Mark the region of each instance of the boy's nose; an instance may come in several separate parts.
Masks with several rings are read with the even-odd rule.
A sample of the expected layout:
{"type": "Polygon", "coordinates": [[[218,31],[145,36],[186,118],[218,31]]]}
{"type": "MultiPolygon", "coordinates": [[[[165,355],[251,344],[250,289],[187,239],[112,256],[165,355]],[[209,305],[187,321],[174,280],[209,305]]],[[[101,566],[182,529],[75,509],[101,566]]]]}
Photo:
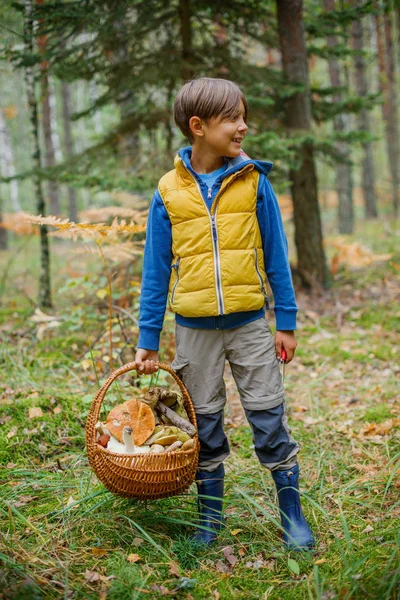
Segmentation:
{"type": "Polygon", "coordinates": [[[239,126],[238,130],[242,133],[246,133],[248,129],[248,128],[247,124],[243,121],[243,123],[239,126]]]}

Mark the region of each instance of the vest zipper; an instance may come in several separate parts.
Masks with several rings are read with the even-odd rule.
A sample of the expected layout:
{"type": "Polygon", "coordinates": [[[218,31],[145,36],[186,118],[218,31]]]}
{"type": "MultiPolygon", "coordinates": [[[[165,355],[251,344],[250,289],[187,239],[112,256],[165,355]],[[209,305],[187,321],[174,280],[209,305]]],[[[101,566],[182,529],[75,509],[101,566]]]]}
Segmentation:
{"type": "Polygon", "coordinates": [[[264,296],[267,308],[268,310],[269,308],[269,302],[266,290],[265,289],[264,282],[261,273],[259,269],[257,248],[254,248],[255,258],[255,264],[257,273],[260,280],[260,284],[261,290],[264,296]]]}
{"type": "MultiPolygon", "coordinates": [[[[218,243],[218,234],[216,226],[216,212],[212,215],[202,194],[200,186],[197,180],[186,166],[183,160],[181,159],[183,165],[193,178],[198,189],[200,196],[204,203],[210,219],[212,236],[212,240],[214,252],[214,263],[216,283],[216,287],[218,310],[220,315],[224,315],[224,307],[221,277],[221,271],[219,250],[218,243]]],[[[208,194],[210,194],[211,187],[208,190],[208,194]]]]}
{"type": "Polygon", "coordinates": [[[173,288],[171,296],[171,304],[173,304],[174,300],[175,291],[179,281],[179,265],[181,258],[180,260],[180,256],[177,260],[178,261],[174,264],[170,266],[175,269],[176,269],[176,281],[173,288]]]}

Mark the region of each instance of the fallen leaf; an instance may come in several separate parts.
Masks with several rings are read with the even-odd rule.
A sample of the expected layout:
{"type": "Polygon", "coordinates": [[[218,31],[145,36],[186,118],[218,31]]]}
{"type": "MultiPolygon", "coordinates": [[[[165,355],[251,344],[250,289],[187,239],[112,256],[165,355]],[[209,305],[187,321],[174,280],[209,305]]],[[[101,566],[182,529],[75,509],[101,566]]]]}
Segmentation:
{"type": "Polygon", "coordinates": [[[175,576],[179,578],[180,577],[179,568],[176,562],[172,561],[171,560],[169,567],[170,565],[170,573],[175,576]]]}
{"type": "MultiPolygon", "coordinates": [[[[76,501],[71,495],[68,499],[66,506],[67,507],[68,507],[74,504],[76,501]]],[[[77,508],[77,504],[76,506],[73,506],[73,508],[77,508]]]]}
{"type": "Polygon", "coordinates": [[[370,525],[369,525],[360,533],[369,533],[373,531],[374,531],[373,527],[370,525]]]}
{"type": "Polygon", "coordinates": [[[39,407],[32,407],[30,408],[29,409],[29,418],[31,419],[39,417],[42,417],[43,415],[42,409],[39,407]]]}
{"type": "Polygon", "coordinates": [[[26,495],[28,496],[20,496],[18,500],[17,501],[13,503],[13,506],[17,508],[25,505],[29,503],[38,498],[38,496],[32,496],[26,495]]]}
{"type": "Polygon", "coordinates": [[[53,409],[53,413],[56,414],[58,414],[62,412],[62,408],[58,406],[57,406],[53,409]]]}
{"type": "Polygon", "coordinates": [[[95,571],[91,571],[87,569],[84,575],[87,582],[94,582],[99,580],[100,576],[100,574],[99,573],[95,571]]]}
{"type": "Polygon", "coordinates": [[[141,560],[141,556],[137,554],[133,553],[129,555],[128,554],[127,560],[132,563],[133,563],[137,562],[141,560]]]}
{"type": "Polygon", "coordinates": [[[300,567],[298,563],[294,559],[288,558],[288,566],[291,571],[297,575],[301,574],[300,573],[300,567]]]}
{"type": "Polygon", "coordinates": [[[105,576],[100,574],[99,577],[101,581],[106,582],[112,579],[115,579],[116,577],[115,575],[105,576]]]}
{"type": "Polygon", "coordinates": [[[16,435],[18,429],[17,426],[15,426],[8,432],[7,436],[6,434],[7,439],[10,439],[16,435]]]}
{"type": "Polygon", "coordinates": [[[132,542],[132,545],[135,546],[140,546],[145,541],[141,538],[137,537],[135,537],[132,542]]]}
{"type": "Polygon", "coordinates": [[[84,371],[88,370],[92,365],[92,361],[88,359],[85,359],[81,361],[81,366],[84,371]]]}
{"type": "Polygon", "coordinates": [[[240,557],[241,557],[245,556],[246,552],[246,549],[242,547],[240,549],[239,547],[238,553],[240,557]]]}
{"type": "Polygon", "coordinates": [[[215,564],[216,569],[222,573],[228,574],[230,571],[229,567],[220,559],[218,559],[215,564]]]}
{"type": "Polygon", "coordinates": [[[222,551],[225,558],[232,567],[238,562],[238,558],[236,557],[234,553],[233,548],[228,546],[223,548],[222,551]]]}
{"type": "Polygon", "coordinates": [[[327,559],[326,558],[323,558],[316,560],[314,564],[316,565],[323,564],[327,562],[327,559]]]}
{"type": "Polygon", "coordinates": [[[241,532],[242,532],[242,529],[233,529],[235,530],[231,530],[230,532],[232,536],[236,536],[237,535],[241,532]]]}
{"type": "Polygon", "coordinates": [[[212,594],[212,598],[215,600],[220,600],[220,594],[218,590],[213,590],[212,594]]]}
{"type": "Polygon", "coordinates": [[[93,548],[92,549],[92,554],[97,557],[102,557],[106,555],[107,554],[107,550],[103,548],[95,547],[93,548]]]}

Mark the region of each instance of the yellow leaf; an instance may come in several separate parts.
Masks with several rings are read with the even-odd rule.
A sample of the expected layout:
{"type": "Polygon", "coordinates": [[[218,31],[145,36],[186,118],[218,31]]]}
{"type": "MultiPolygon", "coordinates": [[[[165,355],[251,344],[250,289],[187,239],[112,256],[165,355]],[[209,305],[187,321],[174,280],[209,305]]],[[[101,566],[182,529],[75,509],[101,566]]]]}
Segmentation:
{"type": "Polygon", "coordinates": [[[86,371],[87,370],[92,366],[92,361],[88,359],[85,359],[81,361],[81,363],[82,369],[86,371]]]}
{"type": "Polygon", "coordinates": [[[316,560],[314,564],[317,565],[322,564],[328,561],[327,560],[326,558],[322,558],[317,560],[316,560]]]}
{"type": "Polygon", "coordinates": [[[230,532],[232,536],[236,536],[237,535],[241,532],[242,532],[242,529],[234,529],[236,530],[231,530],[230,532]]]}
{"type": "Polygon", "coordinates": [[[32,407],[30,408],[29,409],[29,418],[31,419],[39,417],[42,417],[43,415],[42,409],[39,407],[32,407]]]}
{"type": "Polygon", "coordinates": [[[4,107],[2,108],[3,112],[7,120],[10,120],[16,117],[18,113],[17,108],[15,104],[4,107]]]}
{"type": "Polygon", "coordinates": [[[107,288],[103,288],[101,289],[100,289],[96,292],[96,296],[100,299],[104,299],[108,294],[108,290],[107,288]]]}
{"type": "Polygon", "coordinates": [[[102,557],[107,554],[107,550],[103,548],[94,547],[96,548],[92,548],[92,554],[97,557],[102,557]]]}
{"type": "Polygon", "coordinates": [[[130,562],[134,563],[140,561],[141,559],[140,555],[136,554],[133,553],[133,554],[128,555],[127,560],[130,562]]]}

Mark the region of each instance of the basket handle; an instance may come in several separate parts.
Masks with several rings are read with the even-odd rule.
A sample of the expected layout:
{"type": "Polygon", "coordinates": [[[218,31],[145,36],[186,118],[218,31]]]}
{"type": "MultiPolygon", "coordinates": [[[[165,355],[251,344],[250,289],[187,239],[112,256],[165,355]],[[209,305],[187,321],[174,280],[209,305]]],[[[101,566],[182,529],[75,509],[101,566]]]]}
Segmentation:
{"type": "MultiPolygon", "coordinates": [[[[95,426],[98,421],[102,402],[107,392],[111,385],[119,376],[132,370],[136,370],[137,366],[135,362],[130,362],[113,372],[100,388],[94,398],[89,411],[86,427],[86,435],[88,440],[95,440],[96,433],[95,426]]],[[[193,416],[192,422],[197,430],[197,425],[195,417],[193,404],[189,394],[185,386],[180,378],[176,374],[170,366],[164,363],[155,361],[155,365],[161,369],[167,371],[175,380],[178,384],[184,397],[185,403],[188,403],[193,410],[191,412],[193,416]]]]}

